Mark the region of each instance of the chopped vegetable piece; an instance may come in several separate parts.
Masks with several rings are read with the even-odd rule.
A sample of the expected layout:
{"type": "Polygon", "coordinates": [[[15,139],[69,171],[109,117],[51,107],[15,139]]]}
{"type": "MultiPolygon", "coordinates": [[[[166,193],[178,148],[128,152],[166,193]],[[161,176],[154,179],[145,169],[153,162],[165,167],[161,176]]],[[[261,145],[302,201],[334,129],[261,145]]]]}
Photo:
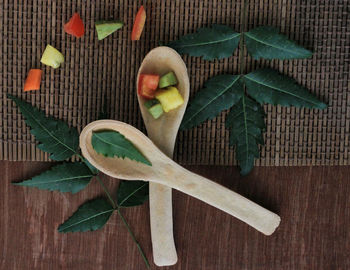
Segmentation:
{"type": "Polygon", "coordinates": [[[144,84],[144,81],[145,75],[141,74],[139,77],[138,88],[138,94],[144,98],[149,99],[153,99],[155,96],[155,90],[157,89],[150,89],[148,86],[144,84]]]}
{"type": "Polygon", "coordinates": [[[176,108],[183,104],[184,102],[183,98],[176,87],[168,87],[168,88],[160,90],[157,91],[155,96],[157,100],[159,100],[161,104],[164,111],[167,112],[176,108]]]}
{"type": "Polygon", "coordinates": [[[64,62],[64,58],[63,54],[56,49],[50,45],[47,45],[45,49],[41,59],[40,62],[46,65],[50,66],[54,68],[58,68],[60,65],[60,64],[64,62]]]}
{"type": "Polygon", "coordinates": [[[155,96],[155,91],[148,88],[144,85],[141,85],[139,89],[139,95],[146,99],[153,99],[155,96]]]}
{"type": "Polygon", "coordinates": [[[153,99],[144,103],[144,105],[152,116],[153,116],[153,118],[157,119],[163,114],[163,110],[161,105],[158,100],[154,99],[153,99]]]}
{"type": "Polygon", "coordinates": [[[162,76],[159,81],[159,88],[164,88],[169,86],[173,86],[177,84],[178,82],[175,73],[171,71],[171,72],[168,73],[162,76]]]}
{"type": "Polygon", "coordinates": [[[160,104],[160,102],[156,99],[151,99],[153,100],[149,100],[144,103],[145,107],[148,109],[155,105],[160,104]]]}
{"type": "Polygon", "coordinates": [[[78,38],[79,38],[84,35],[84,26],[83,22],[78,13],[74,13],[74,14],[70,20],[64,25],[64,29],[66,33],[70,34],[78,38]]]}
{"type": "Polygon", "coordinates": [[[41,78],[42,70],[38,69],[30,69],[27,76],[24,86],[24,91],[37,90],[41,89],[40,88],[41,78]]]}
{"type": "Polygon", "coordinates": [[[105,38],[119,29],[123,27],[124,23],[120,21],[114,20],[101,20],[95,22],[95,27],[97,32],[98,38],[98,40],[101,40],[105,38]]]}
{"type": "Polygon", "coordinates": [[[146,18],[146,13],[143,6],[141,6],[136,16],[133,27],[131,36],[131,40],[139,40],[143,30],[146,18]]]}
{"type": "Polygon", "coordinates": [[[143,76],[143,84],[148,88],[152,90],[156,90],[158,87],[158,85],[160,77],[159,75],[147,74],[142,74],[143,76]]]}

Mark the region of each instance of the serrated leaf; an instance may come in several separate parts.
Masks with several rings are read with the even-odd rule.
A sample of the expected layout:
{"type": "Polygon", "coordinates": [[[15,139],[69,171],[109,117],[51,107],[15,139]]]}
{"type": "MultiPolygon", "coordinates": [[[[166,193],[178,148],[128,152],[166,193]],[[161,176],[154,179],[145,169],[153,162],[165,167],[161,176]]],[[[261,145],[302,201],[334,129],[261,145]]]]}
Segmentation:
{"type": "Polygon", "coordinates": [[[265,129],[264,112],[260,105],[248,97],[243,95],[239,102],[233,107],[228,115],[227,114],[226,126],[230,131],[230,145],[236,145],[236,159],[238,160],[242,175],[246,175],[254,168],[254,159],[259,157],[259,149],[258,144],[264,144],[262,133],[262,130],[265,129]]]}
{"type": "Polygon", "coordinates": [[[30,132],[40,143],[37,147],[42,151],[50,153],[50,158],[57,161],[61,161],[69,158],[76,153],[79,145],[79,134],[75,128],[69,128],[67,124],[61,121],[45,115],[45,113],[32,106],[31,104],[11,95],[7,96],[14,101],[19,108],[25,119],[26,124],[31,128],[30,132]]]}
{"type": "Polygon", "coordinates": [[[228,26],[224,25],[212,25],[212,27],[208,28],[207,27],[201,28],[195,33],[186,35],[182,37],[178,40],[172,42],[167,45],[171,47],[181,54],[188,54],[191,56],[203,56],[203,60],[207,60],[220,59],[231,56],[238,45],[240,37],[240,33],[236,32],[228,26]]]}
{"type": "Polygon", "coordinates": [[[57,190],[61,192],[68,192],[75,193],[85,188],[88,184],[93,176],[94,176],[90,170],[85,164],[77,162],[72,163],[65,163],[57,165],[48,170],[41,174],[32,178],[32,179],[17,183],[12,183],[15,185],[31,187],[35,187],[39,189],[43,189],[52,191],[57,190]]]}
{"type": "Polygon", "coordinates": [[[121,207],[130,207],[134,206],[141,205],[148,199],[149,193],[149,186],[148,182],[140,181],[121,181],[117,192],[117,204],[121,207]]]}
{"type": "Polygon", "coordinates": [[[96,132],[93,132],[92,139],[92,145],[96,152],[103,155],[107,157],[112,157],[116,156],[120,158],[128,158],[135,161],[143,163],[147,165],[152,166],[152,164],[147,159],[129,140],[125,138],[125,136],[120,133],[116,131],[100,131],[96,132]]]}
{"type": "Polygon", "coordinates": [[[305,88],[297,84],[297,82],[293,79],[283,75],[272,69],[261,69],[250,73],[244,76],[244,80],[249,94],[250,95],[261,104],[266,103],[275,105],[288,106],[304,107],[313,108],[324,109],[328,106],[320,101],[305,88]]]}
{"type": "Polygon", "coordinates": [[[186,111],[182,122],[180,128],[183,129],[189,129],[217,116],[221,111],[228,109],[234,105],[240,99],[244,92],[243,86],[240,82],[240,75],[219,75],[208,80],[205,84],[205,88],[199,91],[192,101],[190,102],[189,106],[186,111]]]}
{"type": "Polygon", "coordinates": [[[114,210],[107,200],[103,198],[100,198],[87,202],[80,206],[76,212],[67,220],[59,226],[58,231],[63,233],[72,232],[78,232],[93,231],[97,230],[101,228],[105,225],[112,214],[114,210]]]}
{"type": "Polygon", "coordinates": [[[93,175],[97,175],[99,172],[99,170],[92,165],[87,159],[83,158],[83,160],[85,164],[90,170],[93,174],[93,175]]]}
{"type": "Polygon", "coordinates": [[[246,46],[250,55],[252,55],[254,59],[264,58],[267,59],[289,59],[308,58],[312,56],[312,52],[298,45],[293,41],[289,40],[285,35],[280,34],[278,29],[270,26],[262,26],[251,30],[248,32],[244,33],[246,46]]]}

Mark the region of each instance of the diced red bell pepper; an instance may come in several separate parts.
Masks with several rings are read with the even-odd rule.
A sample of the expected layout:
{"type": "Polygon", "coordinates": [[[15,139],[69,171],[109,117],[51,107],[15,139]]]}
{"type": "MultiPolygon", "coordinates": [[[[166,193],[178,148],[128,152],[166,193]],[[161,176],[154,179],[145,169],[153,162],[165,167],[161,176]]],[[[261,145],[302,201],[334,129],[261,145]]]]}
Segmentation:
{"type": "Polygon", "coordinates": [[[143,6],[141,6],[136,16],[133,27],[131,36],[131,40],[139,40],[143,30],[146,18],[146,13],[143,6]]]}
{"type": "Polygon", "coordinates": [[[159,82],[160,78],[160,76],[159,75],[149,74],[142,74],[143,76],[143,84],[148,88],[151,90],[156,90],[158,87],[159,82]]]}
{"type": "Polygon", "coordinates": [[[70,34],[78,38],[79,38],[84,35],[84,26],[83,22],[78,13],[74,13],[74,14],[70,20],[64,25],[64,29],[66,33],[70,34]]]}
{"type": "MultiPolygon", "coordinates": [[[[153,99],[155,96],[155,94],[157,87],[154,88],[154,81],[152,81],[150,76],[155,76],[153,75],[148,75],[142,74],[139,76],[138,89],[138,94],[144,98],[147,99],[153,99]],[[150,86],[152,87],[149,87],[150,86]]],[[[159,77],[158,80],[159,82],[159,77]]]]}
{"type": "Polygon", "coordinates": [[[24,91],[37,90],[41,89],[40,88],[41,78],[42,70],[38,69],[30,69],[25,82],[24,87],[24,91]]]}

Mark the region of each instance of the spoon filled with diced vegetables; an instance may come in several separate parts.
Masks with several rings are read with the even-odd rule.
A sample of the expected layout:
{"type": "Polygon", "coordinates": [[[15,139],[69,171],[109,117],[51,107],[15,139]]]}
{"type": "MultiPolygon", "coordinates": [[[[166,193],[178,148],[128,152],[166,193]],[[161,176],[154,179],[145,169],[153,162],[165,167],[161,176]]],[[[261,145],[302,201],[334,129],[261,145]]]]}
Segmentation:
{"type": "MultiPolygon", "coordinates": [[[[188,102],[189,94],[189,80],[186,66],[179,54],[169,47],[157,47],[149,52],[144,59],[139,69],[137,80],[137,84],[138,88],[137,93],[139,104],[142,115],[149,137],[158,148],[169,157],[172,158],[176,137],[188,102]]],[[[154,262],[159,266],[174,265],[177,261],[177,255],[173,235],[172,204],[172,193],[171,188],[155,183],[150,183],[150,210],[151,232],[154,262]]]]}

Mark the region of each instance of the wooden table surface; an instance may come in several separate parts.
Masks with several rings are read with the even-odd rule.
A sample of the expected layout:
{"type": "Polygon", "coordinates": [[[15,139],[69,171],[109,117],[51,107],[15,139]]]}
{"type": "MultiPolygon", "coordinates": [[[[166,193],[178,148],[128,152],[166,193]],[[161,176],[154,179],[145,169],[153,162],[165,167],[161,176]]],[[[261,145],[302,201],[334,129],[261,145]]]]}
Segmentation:
{"type": "MultiPolygon", "coordinates": [[[[269,237],[263,235],[234,218],[180,192],[174,191],[174,231],[179,260],[175,266],[162,269],[216,270],[247,269],[279,269],[315,269],[319,270],[350,269],[350,167],[257,167],[249,177],[240,178],[236,167],[227,167],[187,166],[191,170],[212,179],[245,196],[280,215],[282,219],[281,225],[273,235],[269,237]]],[[[31,177],[52,165],[52,163],[26,162],[12,162],[0,161],[0,170],[2,174],[0,194],[0,246],[2,250],[0,265],[0,270],[27,269],[68,269],[81,270],[115,269],[130,270],[145,269],[144,264],[135,246],[118,216],[114,215],[102,230],[93,232],[61,234],[57,232],[57,227],[76,210],[81,203],[103,192],[96,181],[89,184],[88,188],[77,194],[52,192],[10,185],[12,181],[17,181],[31,177]]],[[[124,210],[125,215],[152,265],[152,269],[158,269],[152,261],[148,208],[148,203],[142,206],[124,210]]],[[[108,187],[115,192],[118,181],[103,177],[108,187]]]]}

